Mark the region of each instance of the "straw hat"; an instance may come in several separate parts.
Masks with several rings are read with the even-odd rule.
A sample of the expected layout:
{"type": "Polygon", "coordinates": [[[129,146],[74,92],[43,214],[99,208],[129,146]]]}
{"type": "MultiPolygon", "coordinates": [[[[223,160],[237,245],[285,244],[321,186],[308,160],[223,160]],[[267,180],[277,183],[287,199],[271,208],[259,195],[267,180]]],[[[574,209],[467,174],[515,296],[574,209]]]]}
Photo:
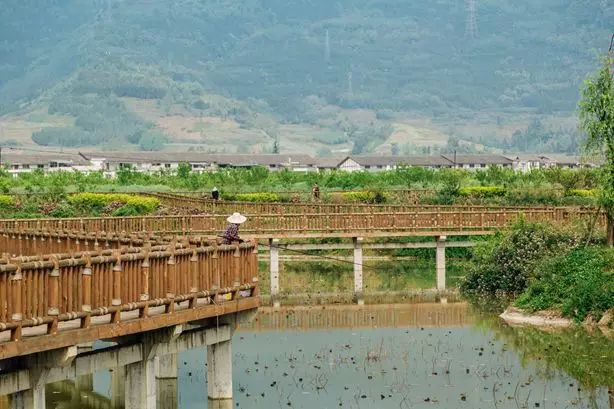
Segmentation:
{"type": "Polygon", "coordinates": [[[236,212],[227,218],[227,221],[230,223],[236,224],[240,224],[244,223],[247,219],[247,218],[239,213],[236,212]]]}

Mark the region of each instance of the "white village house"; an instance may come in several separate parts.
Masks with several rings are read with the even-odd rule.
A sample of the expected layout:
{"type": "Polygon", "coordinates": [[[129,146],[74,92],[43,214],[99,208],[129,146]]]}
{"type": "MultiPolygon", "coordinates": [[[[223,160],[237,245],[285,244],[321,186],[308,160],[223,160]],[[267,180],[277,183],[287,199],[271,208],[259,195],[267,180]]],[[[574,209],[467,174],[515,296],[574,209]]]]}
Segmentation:
{"type": "Polygon", "coordinates": [[[224,155],[220,154],[207,154],[192,152],[93,152],[84,154],[65,152],[57,153],[31,152],[12,149],[2,151],[2,163],[13,176],[39,169],[44,172],[63,171],[73,171],[88,172],[103,171],[106,177],[115,177],[120,168],[129,167],[138,172],[152,173],[162,171],[176,172],[180,164],[188,162],[193,172],[202,172],[233,168],[246,168],[261,166],[271,171],[286,169],[297,172],[315,172],[328,170],[378,172],[394,169],[400,165],[420,167],[435,170],[445,168],[457,168],[469,170],[485,169],[492,165],[524,172],[547,167],[557,167],[571,169],[600,166],[598,162],[581,161],[578,156],[517,154],[508,155],[486,154],[431,155],[399,156],[355,155],[343,157],[330,157],[316,158],[303,154],[224,155]]]}

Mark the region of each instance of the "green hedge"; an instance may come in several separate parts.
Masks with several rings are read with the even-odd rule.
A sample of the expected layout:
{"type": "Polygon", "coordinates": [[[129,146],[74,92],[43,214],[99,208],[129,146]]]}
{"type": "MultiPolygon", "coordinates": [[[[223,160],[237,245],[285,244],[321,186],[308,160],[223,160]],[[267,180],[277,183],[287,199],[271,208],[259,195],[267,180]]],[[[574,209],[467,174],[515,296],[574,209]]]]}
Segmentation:
{"type": "Polygon", "coordinates": [[[569,190],[565,192],[565,196],[568,197],[578,197],[589,198],[593,198],[597,196],[598,192],[596,189],[569,189],[569,190]]]}
{"type": "Polygon", "coordinates": [[[9,208],[13,206],[14,202],[14,198],[13,196],[5,195],[0,195],[0,208],[9,208]]]}
{"type": "Polygon", "coordinates": [[[276,193],[261,192],[259,193],[248,193],[230,194],[224,195],[224,199],[234,201],[257,202],[281,202],[282,200],[281,196],[276,193]]]}
{"type": "Polygon", "coordinates": [[[82,193],[79,193],[70,196],[67,201],[76,207],[83,209],[99,209],[111,203],[119,202],[134,209],[140,214],[154,212],[160,205],[160,200],[156,198],[125,194],[82,193]]]}
{"type": "Polygon", "coordinates": [[[371,191],[359,191],[357,192],[346,192],[342,193],[342,197],[344,202],[349,203],[384,203],[390,200],[390,196],[387,192],[371,191]]]}
{"type": "Polygon", "coordinates": [[[459,195],[465,197],[487,198],[498,197],[502,197],[506,195],[506,189],[502,187],[494,186],[476,186],[472,187],[467,187],[459,189],[459,195]]]}

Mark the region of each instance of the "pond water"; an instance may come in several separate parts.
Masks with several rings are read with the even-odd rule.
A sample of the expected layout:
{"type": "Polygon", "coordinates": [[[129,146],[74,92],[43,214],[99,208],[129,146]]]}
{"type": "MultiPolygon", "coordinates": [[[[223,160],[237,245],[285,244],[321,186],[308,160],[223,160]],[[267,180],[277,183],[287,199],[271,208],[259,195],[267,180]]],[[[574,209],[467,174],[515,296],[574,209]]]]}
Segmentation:
{"type": "MultiPolygon", "coordinates": [[[[263,309],[252,323],[240,329],[233,338],[233,366],[234,402],[226,407],[263,409],[276,408],[383,408],[614,408],[614,397],[610,394],[614,386],[614,342],[597,333],[592,334],[582,331],[551,333],[530,329],[513,329],[502,323],[496,316],[474,312],[465,303],[421,304],[263,309]]],[[[159,403],[160,408],[199,409],[208,407],[206,392],[206,350],[194,350],[178,355],[178,382],[170,386],[175,397],[159,403]]],[[[89,407],[68,398],[61,388],[48,388],[48,408],[89,407]]],[[[111,374],[105,372],[94,374],[94,390],[102,401],[111,396],[111,374]]]]}

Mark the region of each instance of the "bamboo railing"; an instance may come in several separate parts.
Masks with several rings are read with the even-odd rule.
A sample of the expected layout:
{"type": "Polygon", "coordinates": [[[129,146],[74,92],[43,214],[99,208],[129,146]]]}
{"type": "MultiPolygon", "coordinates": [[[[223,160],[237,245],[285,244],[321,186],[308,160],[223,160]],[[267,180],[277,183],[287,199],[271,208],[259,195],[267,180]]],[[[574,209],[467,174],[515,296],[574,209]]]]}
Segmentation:
{"type": "MultiPolygon", "coordinates": [[[[503,206],[487,205],[454,205],[450,206],[442,205],[400,204],[364,204],[358,203],[352,204],[312,203],[278,203],[227,201],[216,201],[206,198],[189,196],[184,194],[162,193],[142,193],[145,195],[158,198],[169,207],[181,209],[198,209],[204,213],[215,214],[225,214],[235,212],[240,212],[247,215],[270,214],[284,215],[291,214],[358,214],[391,213],[461,211],[497,211],[503,209],[503,206]]],[[[549,209],[556,207],[530,206],[506,206],[505,209],[516,210],[549,209]]]]}
{"type": "MultiPolygon", "coordinates": [[[[258,295],[257,246],[255,242],[248,242],[238,245],[218,245],[203,238],[174,238],[164,244],[165,239],[159,237],[152,240],[141,239],[140,247],[101,248],[97,250],[57,254],[35,255],[25,243],[43,239],[57,244],[55,250],[61,250],[73,245],[78,234],[37,232],[23,235],[4,234],[0,245],[17,250],[15,242],[22,242],[21,256],[13,257],[6,253],[0,263],[0,334],[10,330],[10,342],[20,342],[24,328],[46,326],[44,333],[48,335],[57,334],[62,322],[78,320],[80,329],[91,328],[94,317],[102,317],[104,323],[117,324],[122,320],[122,314],[139,311],[136,319],[148,319],[150,308],[164,306],[164,314],[172,314],[181,303],[187,304],[190,309],[258,295]]],[[[2,344],[0,340],[0,359],[4,358],[2,344]]],[[[110,243],[121,244],[120,237],[110,243]]]]}
{"type": "MultiPolygon", "coordinates": [[[[247,222],[240,228],[243,234],[277,237],[281,237],[299,234],[372,233],[400,232],[421,233],[442,231],[457,232],[488,231],[502,229],[519,220],[559,223],[570,223],[580,220],[592,220],[595,216],[594,210],[574,208],[509,208],[460,210],[454,207],[450,208],[440,207],[435,210],[414,212],[346,213],[261,214],[249,216],[247,222]]],[[[140,233],[194,234],[219,235],[227,224],[225,215],[117,217],[46,219],[0,219],[0,231],[29,231],[50,232],[59,231],[86,232],[96,232],[102,236],[112,233],[120,233],[126,235],[140,233]]],[[[601,214],[597,220],[601,225],[606,222],[601,214]]]]}

